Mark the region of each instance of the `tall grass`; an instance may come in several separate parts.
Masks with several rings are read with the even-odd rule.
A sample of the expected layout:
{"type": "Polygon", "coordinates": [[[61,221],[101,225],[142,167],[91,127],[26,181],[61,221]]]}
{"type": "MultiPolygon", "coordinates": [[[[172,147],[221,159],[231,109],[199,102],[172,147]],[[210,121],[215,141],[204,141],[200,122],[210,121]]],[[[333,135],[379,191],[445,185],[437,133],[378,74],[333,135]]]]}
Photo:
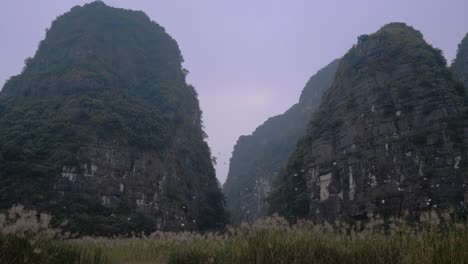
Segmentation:
{"type": "Polygon", "coordinates": [[[59,230],[50,227],[50,216],[43,214],[38,214],[34,211],[27,211],[21,206],[14,206],[5,214],[0,214],[0,263],[5,264],[14,264],[29,263],[33,264],[62,263],[83,263],[90,264],[94,263],[98,264],[107,262],[100,248],[95,248],[71,244],[65,241],[65,238],[59,230]]]}
{"type": "Polygon", "coordinates": [[[185,263],[197,264],[202,263],[250,263],[265,264],[269,263],[290,264],[314,263],[318,264],[345,263],[353,264],[362,263],[374,264],[385,263],[468,263],[468,224],[434,225],[427,223],[416,226],[410,226],[404,223],[387,225],[361,226],[350,227],[345,224],[326,225],[313,225],[309,223],[301,223],[291,226],[279,219],[270,219],[260,224],[248,225],[232,230],[221,243],[208,243],[194,244],[173,249],[167,262],[172,264],[185,263]]]}
{"type": "Polygon", "coordinates": [[[203,235],[198,233],[188,232],[181,232],[177,233],[167,232],[156,232],[148,236],[136,236],[132,238],[99,238],[87,237],[78,239],[70,240],[69,243],[86,248],[100,248],[105,254],[110,263],[167,263],[169,256],[171,252],[180,248],[189,248],[195,245],[206,245],[211,246],[220,243],[222,238],[212,234],[207,234],[203,235]]]}
{"type": "Polygon", "coordinates": [[[49,227],[50,217],[26,211],[21,207],[14,207],[5,215],[0,215],[0,263],[159,263],[182,264],[215,263],[266,263],[293,264],[312,263],[323,264],[342,263],[347,264],[362,263],[367,264],[393,263],[400,264],[468,263],[468,223],[451,223],[447,216],[438,217],[436,213],[429,213],[421,218],[422,222],[417,225],[411,225],[395,218],[385,222],[377,217],[371,223],[352,225],[338,222],[331,224],[315,225],[309,222],[302,222],[292,225],[280,218],[275,217],[262,220],[250,225],[245,224],[235,228],[230,228],[221,234],[209,233],[204,234],[188,232],[173,233],[169,232],[156,232],[148,236],[121,237],[107,238],[86,237],[69,239],[57,230],[49,227]]]}
{"type": "Polygon", "coordinates": [[[31,238],[25,237],[21,237],[14,235],[2,235],[0,238],[0,263],[8,264],[29,263],[45,264],[48,263],[81,263],[85,264],[92,263],[107,263],[101,249],[97,248],[82,247],[71,245],[60,240],[31,238]]]}

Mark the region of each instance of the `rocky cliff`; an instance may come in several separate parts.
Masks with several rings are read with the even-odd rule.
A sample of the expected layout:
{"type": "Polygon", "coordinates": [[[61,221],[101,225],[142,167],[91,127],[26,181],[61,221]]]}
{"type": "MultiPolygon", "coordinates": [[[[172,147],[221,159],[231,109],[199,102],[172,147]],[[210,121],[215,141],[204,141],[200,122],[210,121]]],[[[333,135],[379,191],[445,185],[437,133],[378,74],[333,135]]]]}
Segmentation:
{"type": "Polygon", "coordinates": [[[322,98],[321,106],[312,119],[305,136],[301,141],[288,162],[287,169],[270,198],[275,211],[292,218],[307,217],[316,221],[333,221],[337,219],[364,220],[374,215],[403,217],[417,220],[426,211],[464,213],[465,207],[466,158],[463,143],[463,88],[454,80],[441,51],[433,48],[425,42],[421,33],[403,23],[390,23],[374,34],[359,36],[357,44],[342,58],[332,85],[322,98]]]}
{"type": "Polygon", "coordinates": [[[177,44],[162,27],[152,21],[142,12],[111,8],[98,1],[82,7],[78,6],[55,20],[33,58],[27,59],[23,73],[8,80],[0,94],[0,207],[7,208],[16,202],[53,214],[56,225],[67,219],[66,228],[75,232],[102,235],[139,231],[218,228],[225,223],[224,199],[216,181],[209,148],[205,141],[201,125],[201,117],[196,90],[185,82],[186,71],[180,66],[183,60],[177,44]]]}
{"type": "Polygon", "coordinates": [[[457,55],[453,63],[452,64],[452,68],[457,79],[463,83],[466,89],[468,89],[468,34],[467,34],[462,41],[458,46],[457,55]]]}
{"type": "Polygon", "coordinates": [[[251,222],[260,216],[264,216],[268,210],[268,205],[265,200],[271,188],[272,183],[285,165],[299,138],[303,136],[308,122],[313,111],[318,107],[322,94],[331,84],[338,65],[338,59],[316,73],[307,83],[302,92],[299,102],[293,106],[283,114],[270,118],[249,136],[241,136],[234,148],[227,180],[223,187],[227,200],[228,207],[231,213],[233,222],[238,223],[244,221],[251,222]]]}
{"type": "MultiPolygon", "coordinates": [[[[464,144],[465,156],[468,157],[468,34],[466,34],[463,40],[458,46],[457,54],[455,59],[451,67],[455,77],[464,87],[465,108],[464,115],[465,113],[464,128],[464,144]]],[[[465,202],[468,202],[468,185],[465,191],[465,202]]],[[[465,169],[465,182],[468,182],[468,170],[465,169]]],[[[464,160],[464,164],[465,168],[468,168],[468,160],[464,160]]]]}

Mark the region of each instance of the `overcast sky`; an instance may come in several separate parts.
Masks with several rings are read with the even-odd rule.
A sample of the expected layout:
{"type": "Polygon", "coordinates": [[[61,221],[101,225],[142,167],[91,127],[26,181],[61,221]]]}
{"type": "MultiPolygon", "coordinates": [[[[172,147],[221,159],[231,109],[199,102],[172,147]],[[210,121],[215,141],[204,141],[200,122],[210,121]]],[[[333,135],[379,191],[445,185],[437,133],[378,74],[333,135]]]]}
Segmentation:
{"type": "MultiPolygon", "coordinates": [[[[191,71],[187,80],[197,88],[204,117],[205,129],[209,136],[208,140],[214,156],[218,158],[217,175],[221,183],[225,181],[233,146],[240,135],[249,134],[269,117],[282,113],[296,102],[305,83],[311,75],[334,59],[343,55],[356,41],[358,35],[372,33],[386,23],[395,21],[406,22],[422,32],[426,40],[434,46],[442,49],[449,62],[454,58],[457,46],[468,29],[468,0],[392,0],[385,1],[367,0],[320,0],[166,0],[104,0],[107,5],[144,11],[150,18],[166,28],[167,32],[177,40],[185,59],[184,67],[191,71]]],[[[2,2],[0,13],[0,88],[10,76],[18,74],[23,66],[25,58],[33,56],[40,40],[44,38],[45,30],[57,16],[67,11],[75,5],[82,5],[90,0],[15,0],[2,2]]]]}

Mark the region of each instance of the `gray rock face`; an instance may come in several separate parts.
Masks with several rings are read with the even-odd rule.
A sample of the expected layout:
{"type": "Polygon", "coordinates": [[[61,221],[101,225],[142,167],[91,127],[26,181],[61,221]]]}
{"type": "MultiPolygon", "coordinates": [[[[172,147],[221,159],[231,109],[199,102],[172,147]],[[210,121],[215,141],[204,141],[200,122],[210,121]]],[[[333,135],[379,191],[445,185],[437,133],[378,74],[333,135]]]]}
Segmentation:
{"type": "Polygon", "coordinates": [[[189,229],[198,229],[200,213],[200,204],[206,196],[209,189],[213,187],[211,175],[201,174],[195,170],[193,157],[182,155],[182,150],[175,147],[163,153],[156,151],[139,151],[121,144],[100,142],[102,143],[82,146],[78,154],[82,161],[79,166],[63,166],[61,176],[53,188],[62,196],[71,194],[88,195],[97,198],[100,204],[116,214],[120,211],[119,208],[124,204],[133,210],[151,217],[158,229],[168,230],[189,229]],[[181,158],[185,165],[180,167],[181,158]]]}
{"type": "Polygon", "coordinates": [[[467,34],[462,41],[458,46],[457,55],[452,65],[452,68],[454,72],[457,79],[462,82],[464,86],[467,90],[468,92],[468,34],[467,34]]]}
{"type": "Polygon", "coordinates": [[[227,200],[228,207],[231,213],[233,223],[239,223],[245,221],[250,222],[261,216],[267,215],[268,207],[266,199],[270,191],[272,183],[283,168],[289,156],[292,152],[299,138],[304,135],[307,123],[313,111],[318,107],[322,94],[330,85],[336,71],[339,61],[335,60],[327,66],[316,73],[307,83],[301,94],[300,101],[283,114],[269,119],[255,130],[252,135],[240,137],[234,149],[230,164],[230,168],[227,180],[223,187],[227,200]]]}
{"type": "MultiPolygon", "coordinates": [[[[462,83],[464,87],[465,106],[464,129],[464,144],[465,156],[468,157],[468,34],[466,34],[463,40],[458,46],[457,55],[451,67],[456,79],[462,83]]],[[[468,201],[468,188],[465,192],[465,201],[468,201]]],[[[468,161],[465,159],[464,168],[468,168],[468,161]]],[[[468,178],[468,171],[465,170],[465,179],[468,178]]]]}
{"type": "Polygon", "coordinates": [[[57,222],[67,220],[67,228],[72,232],[100,235],[126,234],[139,231],[211,229],[222,227],[226,219],[223,196],[216,179],[210,153],[201,124],[201,113],[195,89],[186,83],[181,53],[175,40],[160,26],[148,18],[144,13],[108,7],[103,2],[95,2],[81,7],[77,6],[54,21],[34,57],[28,60],[22,74],[11,78],[0,93],[0,208],[8,208],[17,203],[23,204],[27,207],[51,213],[57,222]]]}
{"type": "Polygon", "coordinates": [[[337,219],[367,219],[370,215],[395,216],[418,219],[421,212],[435,210],[440,211],[463,212],[465,208],[466,156],[464,151],[463,116],[464,102],[456,83],[452,78],[440,51],[434,49],[425,42],[419,32],[403,24],[395,23],[385,26],[375,34],[361,36],[358,43],[342,59],[332,86],[323,97],[322,105],[313,118],[307,133],[289,162],[287,173],[282,178],[282,183],[273,194],[277,200],[276,211],[301,217],[306,216],[317,221],[333,221],[337,219]]]}

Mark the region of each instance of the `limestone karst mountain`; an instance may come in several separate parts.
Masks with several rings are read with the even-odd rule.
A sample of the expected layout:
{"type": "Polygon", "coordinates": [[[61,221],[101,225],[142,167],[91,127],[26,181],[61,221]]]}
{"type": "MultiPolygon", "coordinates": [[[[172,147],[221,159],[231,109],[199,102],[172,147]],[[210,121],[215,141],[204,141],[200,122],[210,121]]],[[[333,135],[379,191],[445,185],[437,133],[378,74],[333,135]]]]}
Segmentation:
{"type": "Polygon", "coordinates": [[[243,221],[250,222],[261,216],[265,216],[268,211],[268,205],[265,200],[271,188],[272,183],[285,165],[299,138],[303,136],[308,122],[313,111],[318,108],[321,96],[326,89],[330,86],[337,68],[339,60],[334,61],[311,77],[304,88],[298,103],[293,106],[283,114],[270,118],[249,136],[241,136],[234,148],[233,155],[231,159],[228,177],[223,187],[231,214],[233,223],[239,223],[243,221]]]}
{"type": "Polygon", "coordinates": [[[357,43],[341,60],[333,83],[324,95],[319,110],[314,114],[306,134],[288,161],[287,170],[281,177],[280,182],[270,197],[272,206],[275,211],[292,218],[305,217],[318,221],[351,220],[364,220],[373,215],[404,217],[417,220],[423,212],[434,211],[439,212],[464,213],[466,205],[466,155],[464,151],[463,114],[464,109],[463,88],[453,77],[440,50],[433,48],[425,42],[421,33],[402,23],[390,23],[373,34],[360,36],[357,43]]]}
{"type": "Polygon", "coordinates": [[[46,212],[52,212],[56,224],[67,219],[66,229],[76,232],[100,235],[155,230],[153,229],[176,230],[216,228],[224,225],[226,218],[223,195],[217,184],[209,150],[201,124],[201,114],[195,89],[185,82],[185,71],[181,65],[183,60],[176,41],[169,36],[162,27],[152,21],[142,12],[111,8],[98,1],[93,3],[75,7],[54,21],[33,58],[28,59],[22,73],[9,79],[0,94],[0,207],[7,208],[17,203],[46,212]]]}
{"type": "MultiPolygon", "coordinates": [[[[464,135],[463,145],[466,157],[468,157],[468,34],[466,34],[462,41],[458,46],[456,58],[455,59],[451,66],[453,72],[456,79],[461,82],[464,87],[465,107],[464,115],[465,113],[464,123],[463,127],[464,135]]],[[[468,182],[468,171],[466,168],[465,171],[465,182],[468,182]]],[[[465,202],[468,202],[468,192],[465,192],[465,202]]],[[[468,166],[468,162],[465,158],[464,163],[465,168],[468,166]]]]}
{"type": "Polygon", "coordinates": [[[462,41],[458,46],[457,55],[451,67],[452,67],[453,70],[457,79],[463,83],[466,89],[468,89],[468,34],[466,34],[466,35],[462,41]]]}

